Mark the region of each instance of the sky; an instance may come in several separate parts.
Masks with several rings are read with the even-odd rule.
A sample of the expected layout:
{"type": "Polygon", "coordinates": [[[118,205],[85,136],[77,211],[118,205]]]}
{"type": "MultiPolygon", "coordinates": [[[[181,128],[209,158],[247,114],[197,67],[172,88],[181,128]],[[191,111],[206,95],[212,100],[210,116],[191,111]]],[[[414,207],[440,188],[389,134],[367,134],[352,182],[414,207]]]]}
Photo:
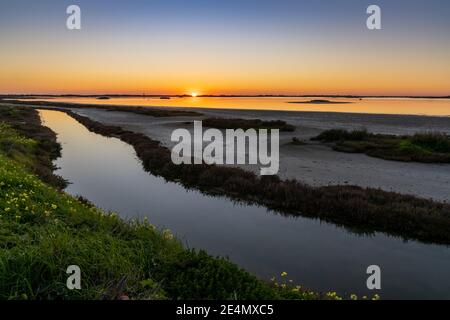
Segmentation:
{"type": "Polygon", "coordinates": [[[348,94],[371,95],[450,95],[450,0],[308,0],[141,0],[127,1],[85,0],[81,1],[47,0],[36,1],[2,0],[0,4],[0,93],[87,94],[117,93],[132,94],[178,94],[194,92],[201,94],[348,94]],[[380,5],[382,14],[382,30],[368,30],[366,26],[366,8],[372,4],[380,5]],[[66,7],[72,4],[80,5],[82,30],[67,30],[66,25],[66,7]]]}

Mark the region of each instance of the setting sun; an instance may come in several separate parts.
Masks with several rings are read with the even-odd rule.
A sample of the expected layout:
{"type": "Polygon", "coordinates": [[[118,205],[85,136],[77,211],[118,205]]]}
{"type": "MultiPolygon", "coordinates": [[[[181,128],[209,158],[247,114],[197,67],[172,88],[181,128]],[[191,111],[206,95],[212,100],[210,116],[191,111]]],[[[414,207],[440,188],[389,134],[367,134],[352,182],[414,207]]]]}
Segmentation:
{"type": "Polygon", "coordinates": [[[198,93],[194,92],[192,92],[191,95],[193,97],[197,97],[198,95],[198,93]]]}

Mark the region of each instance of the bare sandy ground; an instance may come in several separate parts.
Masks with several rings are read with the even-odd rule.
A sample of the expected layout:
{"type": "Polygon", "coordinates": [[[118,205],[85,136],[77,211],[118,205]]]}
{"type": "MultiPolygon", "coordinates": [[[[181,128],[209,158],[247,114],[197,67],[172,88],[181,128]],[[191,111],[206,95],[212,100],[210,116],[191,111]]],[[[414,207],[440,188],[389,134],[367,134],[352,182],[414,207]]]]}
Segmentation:
{"type": "MultiPolygon", "coordinates": [[[[296,126],[296,131],[292,133],[280,133],[280,170],[279,175],[283,178],[295,179],[314,186],[346,184],[378,188],[443,201],[450,201],[450,164],[442,164],[404,163],[373,158],[362,154],[351,154],[336,152],[327,146],[309,141],[309,139],[324,130],[334,128],[354,129],[364,128],[371,132],[394,134],[413,134],[417,132],[436,131],[450,133],[450,118],[442,117],[333,113],[311,112],[293,112],[202,109],[206,117],[214,116],[232,118],[255,118],[271,120],[280,119],[296,126]],[[295,146],[289,143],[294,136],[307,141],[307,145],[295,146]]],[[[129,130],[143,133],[169,147],[175,145],[170,140],[171,132],[177,128],[193,128],[185,122],[190,122],[194,119],[183,117],[157,118],[129,113],[104,111],[96,109],[74,109],[74,111],[106,124],[117,125],[129,130]]],[[[243,166],[249,170],[259,171],[259,167],[243,166]]]]}

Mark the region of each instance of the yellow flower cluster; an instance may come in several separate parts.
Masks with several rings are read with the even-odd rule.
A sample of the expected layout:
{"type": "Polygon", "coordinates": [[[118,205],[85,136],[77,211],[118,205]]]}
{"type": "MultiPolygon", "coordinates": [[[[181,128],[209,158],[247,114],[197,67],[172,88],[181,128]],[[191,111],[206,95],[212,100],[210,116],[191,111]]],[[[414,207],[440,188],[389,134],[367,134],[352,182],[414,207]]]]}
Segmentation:
{"type": "MultiPolygon", "coordinates": [[[[293,280],[287,280],[288,272],[281,272],[280,277],[281,275],[281,282],[279,283],[276,278],[277,277],[272,277],[270,280],[273,286],[281,290],[288,290],[293,293],[298,294],[302,294],[303,297],[316,299],[322,297],[328,300],[341,300],[345,299],[354,300],[359,300],[358,296],[355,294],[351,294],[350,297],[344,298],[338,295],[336,291],[330,291],[324,294],[324,295],[313,292],[314,291],[307,290],[298,285],[292,286],[293,280]]],[[[372,300],[379,300],[382,298],[376,293],[372,298],[372,300]]],[[[366,300],[369,298],[366,296],[362,296],[361,299],[366,300]]]]}

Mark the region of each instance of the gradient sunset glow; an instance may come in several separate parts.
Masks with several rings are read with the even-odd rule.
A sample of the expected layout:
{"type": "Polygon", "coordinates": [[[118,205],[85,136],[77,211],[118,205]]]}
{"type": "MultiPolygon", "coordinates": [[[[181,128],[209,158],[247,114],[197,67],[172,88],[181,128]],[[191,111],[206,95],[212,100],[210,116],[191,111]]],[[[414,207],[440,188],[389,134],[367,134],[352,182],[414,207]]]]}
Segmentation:
{"type": "Polygon", "coordinates": [[[160,1],[74,1],[82,8],[82,31],[71,31],[65,28],[66,9],[73,1],[38,1],[9,0],[0,2],[0,93],[87,94],[117,93],[130,94],[329,94],[388,95],[450,95],[450,45],[448,33],[450,29],[450,1],[420,0],[375,1],[382,8],[383,30],[371,31],[366,28],[366,7],[373,2],[356,0],[326,1],[273,0],[183,1],[168,0],[160,1]]]}

